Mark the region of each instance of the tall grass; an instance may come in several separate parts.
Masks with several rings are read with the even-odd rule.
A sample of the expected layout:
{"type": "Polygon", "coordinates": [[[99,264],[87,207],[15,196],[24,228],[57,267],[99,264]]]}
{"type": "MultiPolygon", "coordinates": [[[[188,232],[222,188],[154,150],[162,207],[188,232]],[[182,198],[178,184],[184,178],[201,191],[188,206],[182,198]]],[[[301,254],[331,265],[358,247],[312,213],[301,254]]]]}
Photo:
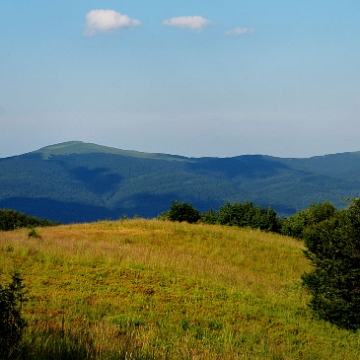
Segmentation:
{"type": "Polygon", "coordinates": [[[27,358],[32,359],[275,359],[355,359],[360,357],[359,334],[341,330],[314,318],[307,306],[309,298],[300,282],[300,275],[310,267],[302,254],[302,243],[290,238],[258,231],[217,226],[182,224],[138,219],[37,229],[38,237],[28,237],[27,230],[19,230],[9,233],[0,232],[0,278],[4,279],[15,266],[20,271],[29,294],[23,312],[28,324],[23,344],[27,358]]]}

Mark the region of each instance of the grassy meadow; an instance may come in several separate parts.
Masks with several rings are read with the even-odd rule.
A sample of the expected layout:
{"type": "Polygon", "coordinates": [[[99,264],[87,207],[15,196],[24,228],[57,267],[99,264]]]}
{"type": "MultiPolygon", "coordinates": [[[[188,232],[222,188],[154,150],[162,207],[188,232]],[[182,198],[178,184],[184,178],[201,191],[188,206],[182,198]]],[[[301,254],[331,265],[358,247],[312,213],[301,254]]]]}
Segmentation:
{"type": "Polygon", "coordinates": [[[28,324],[23,341],[25,349],[24,359],[210,359],[360,359],[360,336],[315,319],[307,304],[309,296],[301,286],[300,275],[311,268],[302,253],[303,243],[291,238],[253,230],[207,225],[193,225],[154,220],[137,219],[35,229],[40,237],[28,236],[28,229],[0,233],[0,283],[6,283],[12,270],[18,269],[24,280],[28,301],[24,303],[22,312],[28,324]]]}

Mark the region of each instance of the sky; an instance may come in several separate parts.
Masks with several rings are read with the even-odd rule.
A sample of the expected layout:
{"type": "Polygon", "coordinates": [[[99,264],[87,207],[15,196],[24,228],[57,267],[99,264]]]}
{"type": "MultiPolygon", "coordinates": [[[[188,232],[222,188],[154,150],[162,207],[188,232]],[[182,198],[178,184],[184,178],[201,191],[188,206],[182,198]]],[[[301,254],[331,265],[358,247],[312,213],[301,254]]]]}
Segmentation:
{"type": "Polygon", "coordinates": [[[77,140],[128,150],[181,155],[191,157],[229,157],[247,154],[259,154],[283,157],[306,157],[360,150],[360,2],[356,0],[247,0],[173,0],[169,1],[111,0],[0,0],[0,158],[26,153],[54,143],[77,140]]]}

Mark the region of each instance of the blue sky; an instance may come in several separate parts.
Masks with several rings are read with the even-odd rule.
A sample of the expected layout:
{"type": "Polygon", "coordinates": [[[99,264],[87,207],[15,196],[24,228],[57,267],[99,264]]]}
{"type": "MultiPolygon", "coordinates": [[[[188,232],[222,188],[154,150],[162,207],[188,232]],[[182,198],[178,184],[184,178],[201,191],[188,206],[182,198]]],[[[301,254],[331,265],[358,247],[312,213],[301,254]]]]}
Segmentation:
{"type": "Polygon", "coordinates": [[[12,156],[64,141],[77,140],[132,150],[167,153],[196,157],[205,156],[227,157],[245,154],[263,154],[284,157],[306,157],[324,154],[360,150],[359,134],[360,126],[360,1],[293,1],[251,0],[164,1],[20,0],[1,0],[0,6],[0,157],[12,156]]]}

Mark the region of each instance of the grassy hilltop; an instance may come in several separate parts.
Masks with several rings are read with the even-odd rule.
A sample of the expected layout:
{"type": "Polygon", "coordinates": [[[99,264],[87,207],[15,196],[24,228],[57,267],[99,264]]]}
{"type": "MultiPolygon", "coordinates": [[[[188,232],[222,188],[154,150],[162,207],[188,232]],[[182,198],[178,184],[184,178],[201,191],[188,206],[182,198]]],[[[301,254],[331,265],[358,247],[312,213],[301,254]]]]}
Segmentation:
{"type": "Polygon", "coordinates": [[[7,282],[10,271],[16,266],[23,276],[29,301],[24,304],[23,313],[28,325],[24,339],[29,358],[36,359],[218,359],[354,359],[360,358],[359,335],[335,327],[315,319],[307,306],[309,296],[301,286],[300,275],[310,268],[302,253],[302,243],[291,238],[254,230],[138,219],[36,229],[38,237],[29,237],[26,229],[0,233],[0,282],[7,282]]]}

